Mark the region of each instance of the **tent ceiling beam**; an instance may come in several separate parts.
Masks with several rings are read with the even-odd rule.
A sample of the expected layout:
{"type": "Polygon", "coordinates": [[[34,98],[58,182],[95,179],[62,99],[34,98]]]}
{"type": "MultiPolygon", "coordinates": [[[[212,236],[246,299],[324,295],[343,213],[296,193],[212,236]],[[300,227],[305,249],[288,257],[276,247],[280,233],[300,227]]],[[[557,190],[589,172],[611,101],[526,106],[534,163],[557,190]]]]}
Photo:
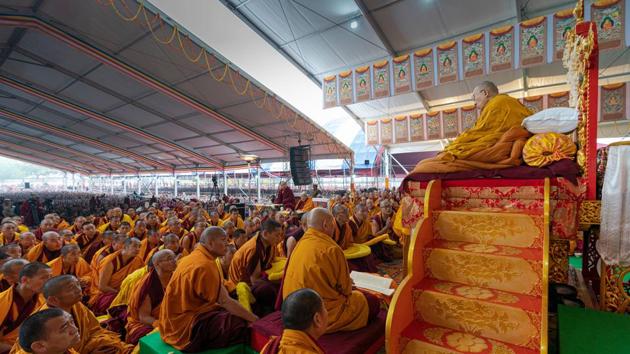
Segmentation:
{"type": "Polygon", "coordinates": [[[30,163],[47,167],[68,172],[80,174],[85,175],[91,175],[87,172],[72,168],[62,165],[58,165],[53,162],[37,158],[33,156],[4,149],[0,151],[0,155],[12,159],[16,159],[30,163]]]}

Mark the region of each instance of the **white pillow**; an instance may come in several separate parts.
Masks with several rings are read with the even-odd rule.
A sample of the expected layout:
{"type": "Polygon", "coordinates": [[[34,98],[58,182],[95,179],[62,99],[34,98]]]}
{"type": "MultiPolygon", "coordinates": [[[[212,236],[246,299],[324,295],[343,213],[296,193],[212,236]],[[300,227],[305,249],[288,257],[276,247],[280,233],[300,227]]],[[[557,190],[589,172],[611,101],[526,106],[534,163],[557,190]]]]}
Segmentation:
{"type": "Polygon", "coordinates": [[[522,123],[526,130],[534,134],[555,132],[553,133],[569,133],[577,128],[578,120],[578,111],[573,108],[557,107],[543,110],[535,114],[524,119],[522,123]]]}

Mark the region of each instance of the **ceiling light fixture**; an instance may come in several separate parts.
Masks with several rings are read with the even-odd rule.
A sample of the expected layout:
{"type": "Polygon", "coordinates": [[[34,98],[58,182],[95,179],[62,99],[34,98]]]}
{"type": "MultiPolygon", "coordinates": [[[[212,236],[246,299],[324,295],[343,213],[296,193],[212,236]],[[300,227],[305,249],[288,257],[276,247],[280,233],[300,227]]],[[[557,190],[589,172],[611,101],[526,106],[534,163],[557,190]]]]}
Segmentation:
{"type": "Polygon", "coordinates": [[[253,162],[259,159],[260,158],[256,155],[250,154],[242,154],[244,155],[240,155],[240,159],[245,161],[249,163],[253,162]]]}
{"type": "Polygon", "coordinates": [[[352,29],[356,29],[358,26],[358,22],[355,20],[353,20],[350,24],[350,28],[352,29]]]}

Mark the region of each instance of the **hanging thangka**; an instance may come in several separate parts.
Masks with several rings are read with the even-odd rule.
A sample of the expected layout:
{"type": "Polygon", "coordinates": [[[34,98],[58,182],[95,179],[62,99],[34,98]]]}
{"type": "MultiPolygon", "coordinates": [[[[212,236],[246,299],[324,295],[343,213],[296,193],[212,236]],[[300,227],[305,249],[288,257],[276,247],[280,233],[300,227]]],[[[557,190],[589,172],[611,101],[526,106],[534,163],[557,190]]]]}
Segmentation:
{"type": "Polygon", "coordinates": [[[624,40],[624,5],[625,1],[617,0],[603,0],[592,3],[591,19],[597,27],[598,41],[598,46],[600,50],[618,48],[622,47],[624,40]]]}
{"type": "Polygon", "coordinates": [[[405,143],[409,141],[409,121],[407,116],[398,116],[394,118],[394,123],[395,143],[405,143]]]}
{"type": "Polygon", "coordinates": [[[442,135],[441,130],[442,130],[440,112],[439,112],[427,113],[426,114],[427,138],[429,140],[441,139],[442,135]]]}
{"type": "Polygon", "coordinates": [[[485,35],[483,33],[467,37],[462,40],[463,54],[463,64],[464,78],[468,78],[483,75],[485,70],[485,35]]]}
{"type": "Polygon", "coordinates": [[[477,110],[475,105],[469,105],[471,106],[466,106],[461,108],[461,114],[460,112],[462,131],[463,132],[473,127],[477,119],[477,110]]]}
{"type": "Polygon", "coordinates": [[[525,105],[533,114],[539,112],[544,109],[544,103],[543,96],[539,95],[539,96],[524,97],[522,100],[523,105],[525,105]]]}
{"type": "Polygon", "coordinates": [[[337,79],[336,75],[332,75],[324,78],[323,81],[324,103],[323,101],[324,108],[328,108],[332,107],[337,106],[337,79]]]}
{"type": "Polygon", "coordinates": [[[569,32],[575,28],[575,18],[573,15],[573,9],[567,9],[558,12],[554,14],[553,19],[554,32],[553,33],[553,44],[554,52],[553,56],[554,60],[562,60],[567,36],[569,32]]]}
{"type": "Polygon", "coordinates": [[[617,84],[607,85],[601,86],[601,120],[602,122],[626,119],[626,83],[619,83],[617,84]]]}
{"type": "Polygon", "coordinates": [[[369,66],[363,66],[355,69],[355,82],[356,98],[356,102],[361,102],[369,100],[371,97],[370,73],[369,66]]]}
{"type": "Polygon", "coordinates": [[[414,67],[415,89],[419,91],[419,90],[433,86],[434,82],[434,73],[433,52],[433,48],[431,48],[415,51],[413,56],[414,60],[414,67]]]}
{"type": "Polygon", "coordinates": [[[415,142],[416,141],[420,141],[425,140],[424,123],[424,114],[413,114],[409,116],[410,132],[410,140],[415,142]]]}
{"type": "Polygon", "coordinates": [[[564,92],[554,93],[548,94],[547,99],[547,108],[565,107],[569,107],[569,93],[570,92],[566,91],[564,92]]]}
{"type": "Polygon", "coordinates": [[[393,127],[392,119],[390,118],[385,118],[380,121],[380,144],[383,145],[391,144],[393,141],[393,132],[392,125],[393,127]]]}
{"type": "Polygon", "coordinates": [[[458,47],[456,41],[451,41],[437,46],[438,80],[440,84],[456,81],[458,80],[458,47]]]}
{"type": "Polygon", "coordinates": [[[458,114],[458,109],[450,109],[448,110],[442,111],[442,124],[444,135],[443,133],[444,138],[453,138],[457,137],[459,133],[458,114]]]}
{"type": "Polygon", "coordinates": [[[544,63],[546,59],[546,33],[547,23],[545,15],[540,17],[521,22],[520,27],[520,63],[521,67],[527,67],[544,63]]]}
{"type": "Polygon", "coordinates": [[[390,83],[389,60],[383,60],[383,61],[372,64],[373,72],[373,98],[379,98],[386,97],[390,96],[390,83]]]}
{"type": "Polygon", "coordinates": [[[393,58],[394,89],[394,94],[400,94],[412,91],[411,90],[411,81],[410,58],[410,54],[405,55],[393,58]]]}
{"type": "Polygon", "coordinates": [[[348,105],[353,103],[353,91],[352,87],[353,81],[352,74],[352,70],[350,70],[339,73],[339,101],[340,105],[348,105]]]}
{"type": "Polygon", "coordinates": [[[490,31],[490,72],[492,73],[513,68],[514,54],[514,26],[507,26],[490,31]]]}
{"type": "Polygon", "coordinates": [[[369,145],[377,145],[378,143],[378,123],[377,119],[372,121],[368,121],[365,123],[366,139],[366,144],[369,145]]]}

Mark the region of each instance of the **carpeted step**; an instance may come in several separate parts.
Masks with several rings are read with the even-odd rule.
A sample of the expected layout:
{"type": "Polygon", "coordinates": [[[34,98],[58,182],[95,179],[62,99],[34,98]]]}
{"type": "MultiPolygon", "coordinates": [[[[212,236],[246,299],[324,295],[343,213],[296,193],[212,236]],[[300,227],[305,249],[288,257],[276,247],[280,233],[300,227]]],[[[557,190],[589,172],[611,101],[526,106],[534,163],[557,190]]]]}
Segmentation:
{"type": "Polygon", "coordinates": [[[544,233],[543,228],[544,223],[541,216],[516,213],[505,213],[443,210],[435,212],[434,229],[435,238],[445,240],[506,246],[536,248],[542,246],[544,233]]]}
{"type": "Polygon", "coordinates": [[[449,249],[436,247],[436,248],[425,248],[425,271],[427,276],[440,280],[452,282],[535,296],[540,296],[542,285],[542,260],[525,259],[519,256],[508,256],[489,253],[479,253],[488,246],[479,244],[476,249],[470,247],[471,251],[449,249]]]}
{"type": "Polygon", "coordinates": [[[460,284],[427,278],[415,289],[413,293],[415,317],[425,322],[447,328],[469,332],[492,339],[532,349],[538,348],[540,341],[540,331],[541,319],[539,314],[541,309],[541,299],[535,297],[460,284]]]}
{"type": "Polygon", "coordinates": [[[409,325],[402,333],[402,340],[404,344],[403,354],[458,354],[467,353],[490,354],[538,354],[540,350],[535,350],[479,336],[464,332],[433,325],[425,322],[416,321],[409,325]]]}
{"type": "Polygon", "coordinates": [[[529,248],[506,246],[454,241],[450,241],[438,239],[433,239],[425,248],[429,249],[440,248],[454,250],[493,255],[516,257],[529,260],[543,260],[543,250],[540,248],[529,248]]]}

